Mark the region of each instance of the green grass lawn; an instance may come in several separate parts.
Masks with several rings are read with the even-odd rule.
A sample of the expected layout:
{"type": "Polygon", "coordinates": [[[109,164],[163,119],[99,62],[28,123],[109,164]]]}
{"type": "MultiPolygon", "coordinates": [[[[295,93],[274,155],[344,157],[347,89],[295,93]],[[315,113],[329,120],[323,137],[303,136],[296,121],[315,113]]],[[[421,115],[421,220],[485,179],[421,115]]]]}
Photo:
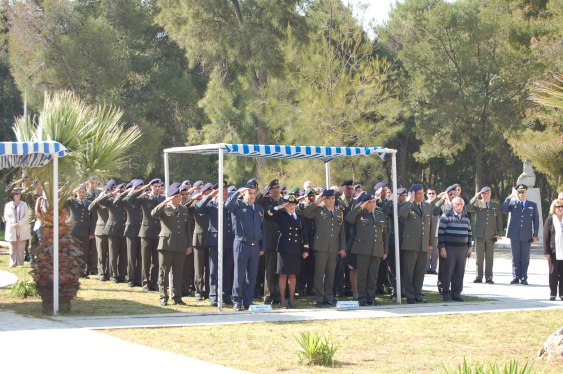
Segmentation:
{"type": "Polygon", "coordinates": [[[381,318],[354,320],[311,321],[288,323],[260,323],[237,325],[204,326],[158,329],[132,329],[110,330],[106,332],[122,339],[254,373],[428,373],[443,372],[442,364],[455,367],[467,358],[468,363],[496,361],[501,366],[507,361],[514,359],[522,365],[526,362],[533,365],[533,373],[563,373],[563,362],[547,362],[536,359],[537,352],[549,335],[561,327],[563,320],[563,310],[498,313],[381,318]],[[327,334],[340,346],[335,356],[336,364],[334,368],[304,366],[298,362],[296,337],[303,331],[313,331],[327,334]]]}
{"type": "MultiPolygon", "coordinates": [[[[158,292],[143,292],[140,287],[130,288],[125,284],[114,284],[110,282],[102,282],[92,275],[89,279],[81,279],[81,286],[76,298],[71,302],[72,308],[70,315],[116,315],[149,314],[179,312],[206,313],[216,313],[218,308],[209,306],[209,301],[196,302],[193,297],[184,297],[183,300],[189,305],[185,306],[178,306],[170,305],[166,307],[160,307],[158,292]]],[[[11,287],[0,289],[0,308],[10,309],[22,314],[41,316],[41,302],[40,298],[16,299],[10,298],[11,287]]],[[[13,268],[8,267],[9,256],[5,255],[0,255],[0,269],[16,273],[20,279],[32,279],[29,274],[30,268],[27,262],[23,267],[13,268]]],[[[301,309],[314,308],[314,297],[306,297],[296,300],[296,306],[301,309]]],[[[431,302],[442,302],[441,298],[437,293],[427,292],[425,297],[431,302]]],[[[384,305],[396,304],[390,296],[386,295],[377,299],[384,305]]],[[[472,297],[467,297],[467,301],[484,300],[472,297]]],[[[274,305],[274,309],[279,309],[280,305],[274,305]]],[[[255,300],[256,303],[261,303],[261,300],[255,300]]],[[[225,306],[225,310],[229,311],[229,307],[225,306]]]]}

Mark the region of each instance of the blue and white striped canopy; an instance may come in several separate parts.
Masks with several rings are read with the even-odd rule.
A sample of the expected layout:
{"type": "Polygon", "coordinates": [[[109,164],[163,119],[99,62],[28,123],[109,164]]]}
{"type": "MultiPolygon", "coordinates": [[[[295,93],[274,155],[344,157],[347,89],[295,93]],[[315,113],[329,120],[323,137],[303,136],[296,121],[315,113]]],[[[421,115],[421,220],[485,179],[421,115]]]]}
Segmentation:
{"type": "Polygon", "coordinates": [[[45,165],[55,157],[61,158],[67,155],[68,151],[63,145],[55,141],[42,141],[38,142],[0,142],[0,169],[15,167],[41,167],[45,165]]]}
{"type": "Polygon", "coordinates": [[[386,154],[397,152],[394,150],[379,146],[363,147],[316,146],[284,145],[237,144],[236,144],[212,144],[206,145],[180,147],[165,149],[164,152],[169,153],[217,154],[220,148],[224,149],[226,155],[249,157],[287,159],[320,159],[327,162],[333,159],[343,157],[376,155],[383,159],[385,158],[386,154]]]}

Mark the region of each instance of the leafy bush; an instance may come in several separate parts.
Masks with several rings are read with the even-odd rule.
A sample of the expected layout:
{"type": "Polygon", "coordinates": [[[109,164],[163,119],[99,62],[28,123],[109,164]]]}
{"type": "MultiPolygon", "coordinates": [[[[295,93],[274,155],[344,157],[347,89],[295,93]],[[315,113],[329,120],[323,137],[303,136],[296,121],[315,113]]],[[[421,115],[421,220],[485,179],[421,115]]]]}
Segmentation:
{"type": "Polygon", "coordinates": [[[299,363],[305,363],[308,365],[313,365],[332,366],[334,361],[333,360],[335,353],[339,349],[339,345],[335,345],[330,337],[328,337],[317,332],[301,332],[299,337],[296,338],[300,346],[298,350],[299,363]]]}
{"type": "Polygon", "coordinates": [[[468,364],[465,358],[464,359],[463,364],[460,364],[454,369],[449,366],[442,365],[446,374],[531,374],[533,365],[528,365],[527,361],[521,368],[517,360],[511,360],[500,367],[498,363],[494,362],[488,364],[477,362],[472,366],[468,364]]]}
{"type": "Polygon", "coordinates": [[[37,297],[38,295],[37,291],[36,284],[33,280],[18,280],[13,286],[10,295],[10,297],[14,298],[18,298],[37,297]]]}

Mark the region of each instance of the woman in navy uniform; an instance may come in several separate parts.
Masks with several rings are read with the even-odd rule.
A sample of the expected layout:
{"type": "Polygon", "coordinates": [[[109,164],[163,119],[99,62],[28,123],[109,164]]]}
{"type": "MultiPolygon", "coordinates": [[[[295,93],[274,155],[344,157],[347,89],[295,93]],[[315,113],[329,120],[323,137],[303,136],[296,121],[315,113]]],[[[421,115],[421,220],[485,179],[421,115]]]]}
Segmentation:
{"type": "Polygon", "coordinates": [[[297,277],[300,271],[301,263],[300,258],[308,258],[309,244],[303,241],[305,237],[301,217],[296,214],[297,200],[293,194],[285,195],[283,199],[284,203],[268,210],[266,216],[267,219],[274,221],[278,224],[280,233],[277,242],[277,273],[279,277],[279,284],[281,303],[282,308],[294,308],[294,299],[297,277]],[[287,282],[289,285],[289,305],[285,297],[287,282]]]}

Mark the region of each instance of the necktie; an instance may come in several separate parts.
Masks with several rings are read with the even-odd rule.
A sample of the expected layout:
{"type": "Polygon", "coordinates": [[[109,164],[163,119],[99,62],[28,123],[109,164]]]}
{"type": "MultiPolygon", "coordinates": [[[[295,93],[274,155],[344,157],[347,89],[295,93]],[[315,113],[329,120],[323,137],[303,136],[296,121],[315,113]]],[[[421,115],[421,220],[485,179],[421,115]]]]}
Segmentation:
{"type": "Polygon", "coordinates": [[[487,201],[486,206],[487,211],[489,208],[489,204],[487,201]]]}

